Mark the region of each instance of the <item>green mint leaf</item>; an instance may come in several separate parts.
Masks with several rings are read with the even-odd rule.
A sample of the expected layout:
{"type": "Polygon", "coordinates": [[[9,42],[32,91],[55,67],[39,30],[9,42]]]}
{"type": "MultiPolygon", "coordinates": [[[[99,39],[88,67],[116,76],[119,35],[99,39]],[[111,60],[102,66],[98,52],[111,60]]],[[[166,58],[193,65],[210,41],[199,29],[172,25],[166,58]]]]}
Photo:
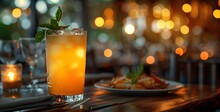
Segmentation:
{"type": "Polygon", "coordinates": [[[48,23],[40,25],[40,27],[44,27],[45,29],[38,32],[37,33],[35,37],[35,41],[38,42],[42,41],[46,35],[51,34],[52,30],[56,30],[67,29],[65,28],[69,27],[69,25],[67,26],[59,26],[59,21],[61,20],[62,12],[61,8],[59,7],[56,13],[56,17],[55,19],[51,19],[50,22],[51,23],[48,23]],[[48,31],[45,31],[46,30],[48,31]]]}
{"type": "Polygon", "coordinates": [[[59,25],[60,29],[65,29],[69,27],[71,25],[66,25],[68,26],[60,26],[59,25]]]}
{"type": "Polygon", "coordinates": [[[141,76],[144,70],[144,64],[140,64],[135,71],[135,75],[136,73],[139,78],[140,74],[141,76]]]}
{"type": "Polygon", "coordinates": [[[44,39],[45,35],[45,30],[42,30],[38,32],[37,33],[35,37],[35,41],[37,42],[40,42],[44,39]]]}
{"type": "Polygon", "coordinates": [[[135,84],[137,82],[137,78],[132,78],[131,83],[131,84],[135,84]]]}
{"type": "Polygon", "coordinates": [[[61,20],[62,12],[61,8],[59,6],[58,9],[56,13],[56,20],[59,22],[61,20]]]}
{"type": "Polygon", "coordinates": [[[134,76],[132,72],[129,72],[125,75],[129,78],[132,78],[134,76]]]}
{"type": "Polygon", "coordinates": [[[56,27],[58,26],[58,21],[54,19],[53,20],[52,18],[50,22],[51,26],[56,27]]]}
{"type": "Polygon", "coordinates": [[[132,84],[136,83],[138,79],[142,74],[144,70],[144,64],[139,64],[141,65],[137,66],[133,72],[129,72],[126,76],[129,78],[131,78],[131,82],[132,84]]]}
{"type": "Polygon", "coordinates": [[[52,25],[47,23],[45,24],[41,24],[40,27],[42,27],[50,29],[52,28],[52,25]]]}

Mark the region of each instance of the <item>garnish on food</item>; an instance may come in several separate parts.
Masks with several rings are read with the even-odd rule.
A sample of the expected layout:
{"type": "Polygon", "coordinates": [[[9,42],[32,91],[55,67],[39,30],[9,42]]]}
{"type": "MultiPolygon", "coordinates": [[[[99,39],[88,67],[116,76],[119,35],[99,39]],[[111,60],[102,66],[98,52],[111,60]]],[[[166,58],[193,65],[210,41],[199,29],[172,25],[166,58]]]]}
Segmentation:
{"type": "Polygon", "coordinates": [[[137,66],[137,68],[135,68],[134,72],[129,72],[126,76],[131,79],[131,83],[133,84],[136,83],[138,79],[142,74],[144,70],[144,64],[139,64],[141,65],[137,66]]]}
{"type": "Polygon", "coordinates": [[[141,64],[135,68],[133,72],[129,72],[127,75],[113,78],[109,84],[108,86],[113,87],[111,88],[126,89],[164,89],[168,87],[168,84],[162,79],[152,73],[146,73],[145,70],[144,64],[141,64]]]}
{"type": "Polygon", "coordinates": [[[50,32],[46,30],[61,30],[65,29],[69,27],[69,25],[67,26],[60,26],[59,23],[61,19],[62,15],[62,11],[60,7],[59,7],[57,11],[56,10],[56,15],[55,20],[53,17],[50,21],[50,23],[41,24],[40,27],[43,27],[43,29],[37,32],[36,37],[35,35],[35,40],[36,42],[40,42],[44,39],[46,35],[50,33],[50,32]]]}

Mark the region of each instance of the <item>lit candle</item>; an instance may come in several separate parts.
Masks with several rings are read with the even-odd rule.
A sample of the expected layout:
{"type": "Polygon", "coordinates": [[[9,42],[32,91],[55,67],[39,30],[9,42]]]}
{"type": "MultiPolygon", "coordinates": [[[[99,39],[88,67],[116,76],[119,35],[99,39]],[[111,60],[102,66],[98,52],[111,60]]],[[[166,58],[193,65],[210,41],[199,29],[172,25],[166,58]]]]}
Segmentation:
{"type": "Polygon", "coordinates": [[[22,79],[22,66],[21,64],[17,64],[13,65],[12,64],[8,65],[1,65],[1,77],[3,88],[4,89],[12,89],[21,87],[22,79]]]}

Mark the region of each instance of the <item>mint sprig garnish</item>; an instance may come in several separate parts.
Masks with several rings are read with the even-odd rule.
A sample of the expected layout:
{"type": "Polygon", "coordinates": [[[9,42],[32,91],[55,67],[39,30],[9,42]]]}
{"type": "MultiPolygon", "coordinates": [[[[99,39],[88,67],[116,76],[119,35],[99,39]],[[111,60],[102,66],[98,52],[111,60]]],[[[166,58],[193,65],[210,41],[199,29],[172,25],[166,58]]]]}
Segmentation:
{"type": "Polygon", "coordinates": [[[56,20],[59,21],[61,20],[62,15],[62,11],[60,7],[59,7],[56,13],[56,20]]]}
{"type": "Polygon", "coordinates": [[[144,70],[144,64],[141,64],[137,66],[134,70],[135,71],[130,71],[126,76],[129,78],[131,78],[131,83],[134,84],[136,83],[138,79],[142,74],[144,70]]]}
{"type": "Polygon", "coordinates": [[[41,42],[45,37],[48,33],[46,30],[60,30],[65,29],[69,27],[69,25],[65,26],[60,26],[59,23],[61,19],[62,15],[62,11],[60,7],[59,7],[57,11],[56,12],[56,16],[54,20],[53,17],[50,21],[50,23],[41,24],[40,27],[43,27],[43,29],[37,32],[36,36],[35,34],[35,41],[37,42],[41,42]]]}

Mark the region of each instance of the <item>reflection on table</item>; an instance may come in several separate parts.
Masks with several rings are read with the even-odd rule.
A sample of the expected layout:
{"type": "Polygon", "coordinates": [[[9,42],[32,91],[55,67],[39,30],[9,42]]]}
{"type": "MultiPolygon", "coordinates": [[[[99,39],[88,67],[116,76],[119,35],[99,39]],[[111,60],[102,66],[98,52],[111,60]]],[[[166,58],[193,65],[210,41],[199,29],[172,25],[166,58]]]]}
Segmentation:
{"type": "MultiPolygon", "coordinates": [[[[135,94],[127,96],[122,94],[118,94],[109,92],[109,91],[96,88],[92,85],[88,85],[85,87],[84,96],[86,98],[91,98],[91,100],[84,104],[83,105],[83,110],[86,111],[90,110],[100,112],[104,111],[119,112],[124,112],[133,111],[137,112],[152,111],[167,111],[178,108],[186,104],[196,100],[201,99],[208,98],[215,94],[215,93],[216,92],[211,89],[211,85],[203,85],[202,88],[198,85],[192,84],[188,84],[182,88],[176,91],[170,92],[169,93],[145,95],[139,96],[135,94]]],[[[46,83],[42,83],[39,85],[43,88],[44,88],[42,92],[38,93],[33,93],[25,91],[24,92],[21,88],[19,92],[12,93],[8,93],[7,92],[6,97],[11,97],[16,98],[21,97],[25,97],[42,96],[47,95],[47,87],[46,83]]],[[[56,111],[58,111],[62,108],[55,108],[56,111]]],[[[45,106],[44,110],[46,111],[47,109],[45,106]]]]}

